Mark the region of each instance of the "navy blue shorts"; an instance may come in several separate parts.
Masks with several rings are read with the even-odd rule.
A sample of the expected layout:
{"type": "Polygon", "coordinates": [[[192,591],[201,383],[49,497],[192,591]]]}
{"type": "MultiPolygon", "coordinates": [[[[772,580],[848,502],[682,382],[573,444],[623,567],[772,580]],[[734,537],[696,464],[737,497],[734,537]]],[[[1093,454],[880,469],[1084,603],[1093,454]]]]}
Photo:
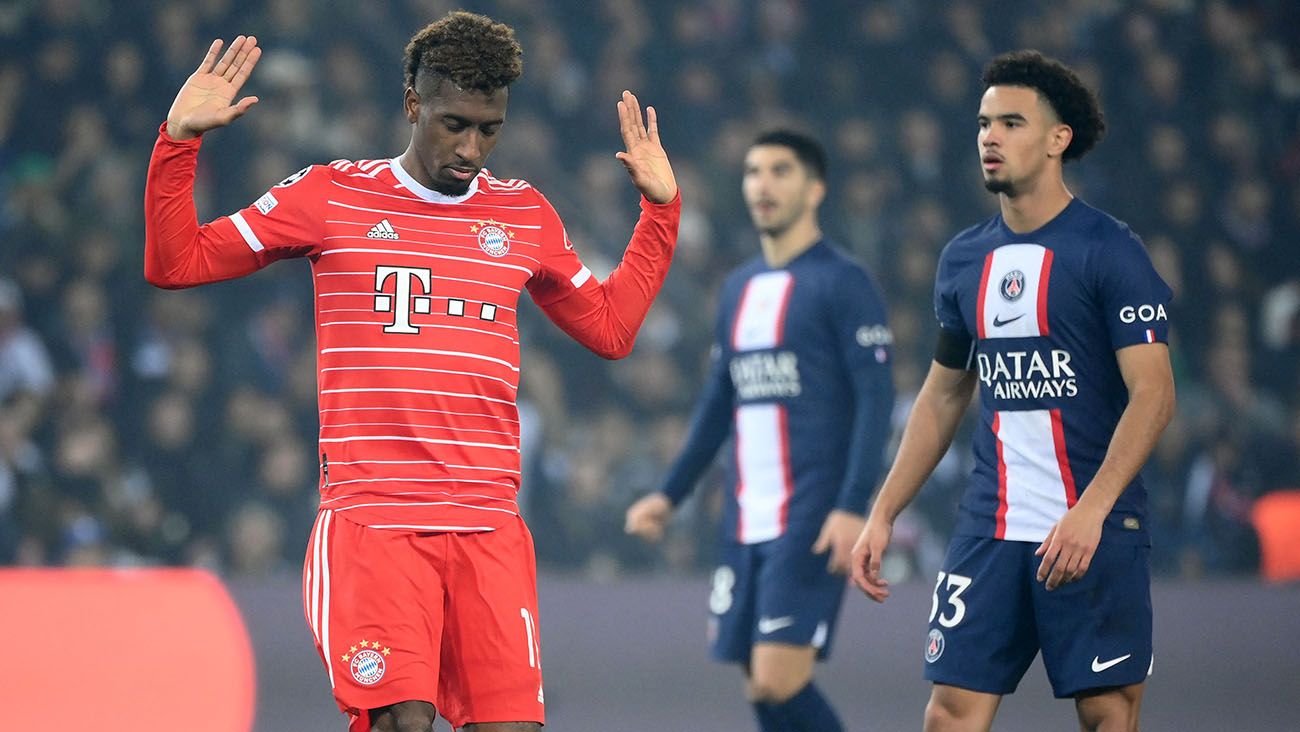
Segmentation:
{"type": "Polygon", "coordinates": [[[811,550],[813,538],[786,535],[771,541],[749,545],[730,543],[723,547],[720,566],[714,571],[709,601],[709,634],[713,658],[726,662],[748,663],[754,643],[771,642],[816,647],[818,660],[826,658],[829,652],[847,579],[827,572],[828,554],[814,555],[811,550]]]}
{"type": "Polygon", "coordinates": [[[1040,649],[1055,697],[1068,698],[1090,690],[1144,682],[1152,666],[1152,614],[1150,596],[1149,547],[1129,544],[1101,543],[1084,577],[1049,591],[1035,577],[1042,558],[1033,555],[1039,544],[980,537],[954,537],[935,586],[925,653],[925,678],[931,681],[992,694],[1011,694],[1040,649]]]}

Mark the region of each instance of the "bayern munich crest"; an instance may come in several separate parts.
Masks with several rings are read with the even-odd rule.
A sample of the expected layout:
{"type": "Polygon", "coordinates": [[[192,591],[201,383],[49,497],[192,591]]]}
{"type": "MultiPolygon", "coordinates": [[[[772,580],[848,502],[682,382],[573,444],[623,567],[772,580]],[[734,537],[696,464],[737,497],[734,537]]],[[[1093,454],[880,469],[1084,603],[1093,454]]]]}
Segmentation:
{"type": "Polygon", "coordinates": [[[481,220],[470,227],[471,233],[477,233],[480,248],[490,256],[499,258],[508,253],[510,244],[513,233],[504,225],[490,219],[485,221],[481,220]]]}
{"type": "Polygon", "coordinates": [[[1001,281],[999,291],[1002,297],[1009,302],[1013,302],[1019,299],[1023,293],[1025,286],[1025,275],[1019,270],[1013,270],[1005,275],[1001,281]]]}
{"type": "Polygon", "coordinates": [[[386,669],[386,659],[391,653],[391,649],[387,647],[382,647],[378,641],[372,642],[363,639],[359,644],[361,648],[356,645],[351,646],[348,653],[342,655],[342,661],[348,664],[352,676],[358,683],[368,686],[379,682],[384,676],[386,669]]]}
{"type": "Polygon", "coordinates": [[[938,628],[930,630],[928,635],[925,654],[925,659],[927,663],[934,663],[943,653],[945,646],[945,640],[942,632],[938,628]]]}

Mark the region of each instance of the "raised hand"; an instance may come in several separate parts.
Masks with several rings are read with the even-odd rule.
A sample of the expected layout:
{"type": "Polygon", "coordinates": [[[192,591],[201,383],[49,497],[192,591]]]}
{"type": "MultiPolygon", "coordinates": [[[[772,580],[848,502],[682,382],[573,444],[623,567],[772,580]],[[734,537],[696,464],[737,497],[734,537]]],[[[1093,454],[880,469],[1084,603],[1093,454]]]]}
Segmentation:
{"type": "Polygon", "coordinates": [[[656,112],[653,107],[647,107],[644,122],[639,103],[634,94],[625,90],[617,106],[621,131],[626,151],[617,153],[616,157],[625,165],[633,183],[645,198],[655,203],[662,204],[672,201],[677,194],[678,188],[670,163],[660,141],[656,112]]]}
{"type": "Polygon", "coordinates": [[[261,51],[254,36],[236,36],[224,55],[217,59],[223,44],[220,39],[214,40],[203,60],[178,93],[167,116],[167,134],[176,139],[191,139],[209,130],[225,126],[241,116],[259,100],[256,96],[242,97],[236,104],[232,102],[258,62],[261,51]]]}

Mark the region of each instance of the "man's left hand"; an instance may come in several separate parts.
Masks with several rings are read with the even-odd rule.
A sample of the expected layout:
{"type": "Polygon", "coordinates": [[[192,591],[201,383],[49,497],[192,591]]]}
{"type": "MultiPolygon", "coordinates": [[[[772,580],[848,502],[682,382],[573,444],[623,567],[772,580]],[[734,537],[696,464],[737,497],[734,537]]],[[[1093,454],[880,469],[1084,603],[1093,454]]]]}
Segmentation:
{"type": "Polygon", "coordinates": [[[1074,581],[1082,577],[1088,569],[1100,540],[1104,521],[1108,512],[1099,510],[1081,499],[1055,524],[1035,554],[1043,558],[1037,573],[1037,581],[1045,581],[1045,588],[1050,591],[1064,583],[1074,581]]]}

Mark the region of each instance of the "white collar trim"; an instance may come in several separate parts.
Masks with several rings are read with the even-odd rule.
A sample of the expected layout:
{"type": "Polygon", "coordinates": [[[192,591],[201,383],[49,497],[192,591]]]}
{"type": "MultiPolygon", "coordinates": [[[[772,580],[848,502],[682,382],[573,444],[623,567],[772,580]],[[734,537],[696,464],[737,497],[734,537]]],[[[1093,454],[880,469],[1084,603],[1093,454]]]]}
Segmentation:
{"type": "Polygon", "coordinates": [[[436,203],[462,203],[477,192],[479,180],[478,174],[473,178],[466,193],[458,196],[452,196],[427,188],[413,178],[401,165],[399,158],[393,158],[388,161],[390,169],[401,184],[422,199],[436,203]]]}

